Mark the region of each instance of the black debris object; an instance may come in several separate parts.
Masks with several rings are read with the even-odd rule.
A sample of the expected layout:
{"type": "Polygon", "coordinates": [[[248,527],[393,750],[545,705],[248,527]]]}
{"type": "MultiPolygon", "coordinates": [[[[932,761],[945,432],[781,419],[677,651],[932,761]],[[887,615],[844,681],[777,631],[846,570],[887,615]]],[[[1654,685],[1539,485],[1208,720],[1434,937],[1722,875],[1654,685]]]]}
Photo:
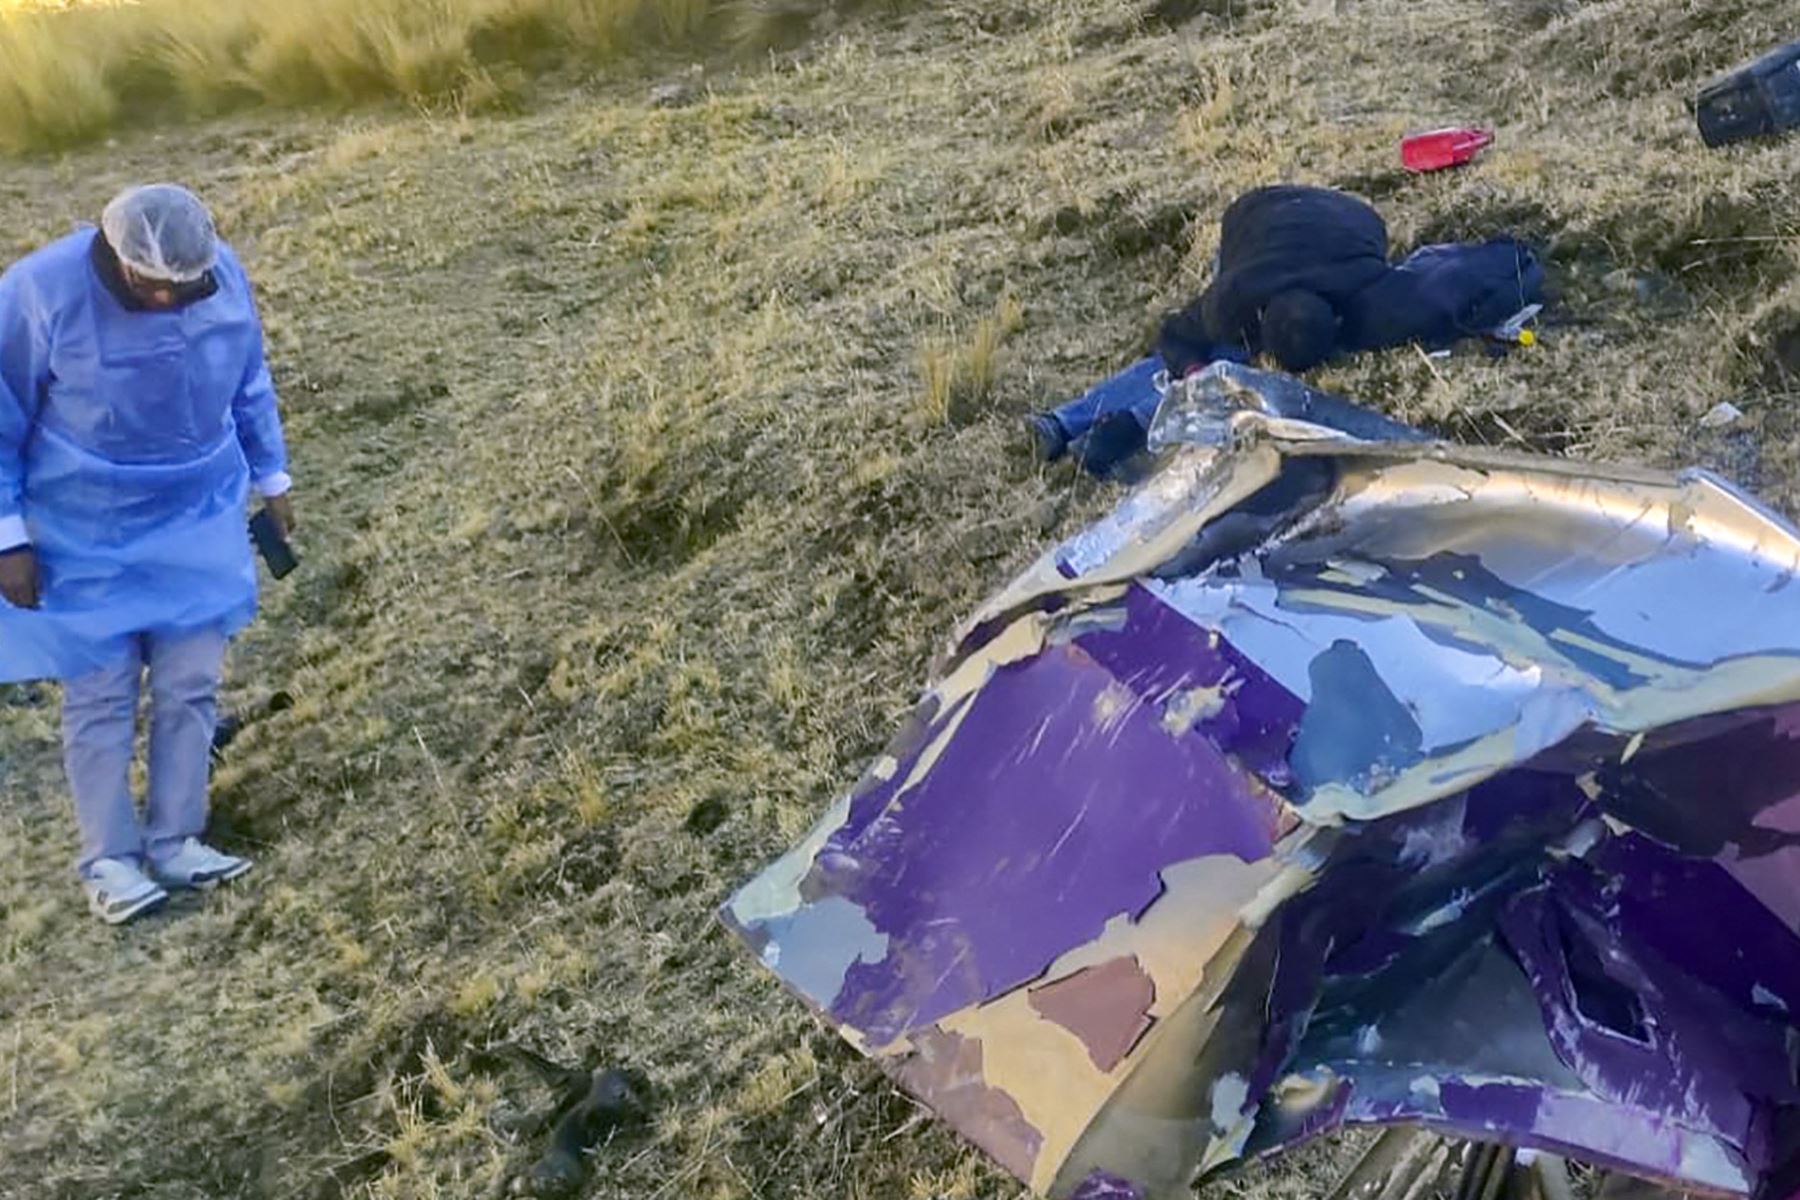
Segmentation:
{"type": "Polygon", "coordinates": [[[526,1171],[511,1180],[512,1194],[539,1197],[566,1197],[576,1194],[586,1181],[591,1153],[614,1134],[640,1125],[646,1114],[647,1082],[628,1069],[598,1067],[591,1070],[562,1066],[523,1046],[505,1042],[481,1057],[492,1063],[495,1058],[523,1066],[554,1089],[559,1099],[537,1120],[530,1122],[521,1132],[533,1134],[549,1127],[548,1147],[526,1171]]]}
{"type": "Polygon", "coordinates": [[[1795,41],[1770,52],[1714,81],[1700,92],[1696,104],[1696,118],[1703,142],[1713,148],[1742,140],[1769,135],[1800,127],[1800,41],[1795,41]]]}
{"type": "Polygon", "coordinates": [[[216,722],[211,747],[211,752],[215,760],[222,759],[226,750],[245,728],[266,716],[270,716],[291,709],[294,705],[293,697],[284,690],[278,690],[271,695],[263,707],[261,713],[248,716],[228,713],[220,715],[216,722]]]}
{"type": "Polygon", "coordinates": [[[215,759],[222,758],[226,750],[246,725],[242,717],[232,714],[226,714],[219,717],[215,724],[211,747],[211,753],[215,759]]]}

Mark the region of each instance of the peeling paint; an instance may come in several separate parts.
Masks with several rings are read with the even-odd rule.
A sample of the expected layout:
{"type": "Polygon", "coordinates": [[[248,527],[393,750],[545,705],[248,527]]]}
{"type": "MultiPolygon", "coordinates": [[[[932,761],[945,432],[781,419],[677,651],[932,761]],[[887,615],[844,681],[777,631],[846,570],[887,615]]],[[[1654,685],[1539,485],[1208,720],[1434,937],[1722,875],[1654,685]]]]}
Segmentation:
{"type": "MultiPolygon", "coordinates": [[[[1412,1122],[1589,1160],[1682,1187],[1745,1196],[1800,1167],[1800,608],[1800,534],[1719,480],[1409,441],[1365,442],[1254,405],[1167,426],[1225,435],[1226,445],[1174,446],[1162,470],[1089,529],[1044,556],[970,619],[912,726],[803,841],[734,897],[722,914],[769,968],[953,1126],[1042,1193],[1092,1200],[1186,1196],[1190,1179],[1345,1124],[1412,1122]]],[[[1231,388],[1259,387],[1257,372],[1236,369],[1231,388]]]]}
{"type": "Polygon", "coordinates": [[[798,909],[803,904],[798,885],[832,834],[843,825],[849,816],[850,802],[846,796],[835,803],[827,814],[808,834],[804,840],[737,893],[728,904],[727,911],[732,922],[742,929],[756,928],[798,909]]]}
{"type": "Polygon", "coordinates": [[[1016,1101],[1006,1093],[985,1084],[982,1069],[982,1048],[979,1042],[951,1033],[924,1031],[914,1041],[914,1052],[900,1064],[895,1074],[899,1081],[953,1122],[968,1137],[1014,1175],[1029,1177],[1041,1143],[1041,1136],[1024,1118],[1016,1101]]]}
{"type": "Polygon", "coordinates": [[[1162,720],[1163,727],[1172,737],[1188,733],[1195,725],[1218,716],[1224,711],[1232,688],[1231,680],[1217,685],[1196,687],[1180,691],[1171,696],[1164,706],[1162,720]]]}
{"type": "Polygon", "coordinates": [[[764,964],[780,971],[796,990],[822,1008],[833,1004],[850,969],[860,963],[877,965],[887,957],[888,937],[875,929],[862,909],[840,897],[825,897],[818,902],[762,922],[762,927],[770,938],[762,956],[764,964]]]}
{"type": "Polygon", "coordinates": [[[1247,1080],[1233,1074],[1215,1081],[1211,1090],[1210,1099],[1211,1122],[1214,1130],[1221,1134],[1227,1133],[1238,1124],[1249,1097],[1249,1085],[1247,1080]]]}
{"type": "Polygon", "coordinates": [[[1149,1014],[1155,999],[1155,985],[1134,957],[1120,957],[1030,990],[1030,1005],[1038,1014],[1070,1031],[1082,1041],[1096,1070],[1109,1073],[1155,1023],[1149,1014]]]}

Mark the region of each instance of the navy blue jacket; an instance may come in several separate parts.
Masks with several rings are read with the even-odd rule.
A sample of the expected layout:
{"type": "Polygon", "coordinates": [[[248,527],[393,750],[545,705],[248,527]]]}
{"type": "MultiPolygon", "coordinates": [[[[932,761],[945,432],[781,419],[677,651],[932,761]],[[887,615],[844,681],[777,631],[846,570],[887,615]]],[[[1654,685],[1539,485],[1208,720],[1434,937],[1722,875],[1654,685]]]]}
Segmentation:
{"type": "Polygon", "coordinates": [[[1386,226],[1375,209],[1357,197],[1324,188],[1284,185],[1250,191],[1233,203],[1222,218],[1220,250],[1214,281],[1196,301],[1164,321],[1156,348],[1175,376],[1220,358],[1246,361],[1261,351],[1261,311],[1276,294],[1293,289],[1311,290],[1329,301],[1341,320],[1337,350],[1349,353],[1418,341],[1433,347],[1497,327],[1525,306],[1542,300],[1543,272],[1528,248],[1513,240],[1424,247],[1397,265],[1389,265],[1386,226]]]}

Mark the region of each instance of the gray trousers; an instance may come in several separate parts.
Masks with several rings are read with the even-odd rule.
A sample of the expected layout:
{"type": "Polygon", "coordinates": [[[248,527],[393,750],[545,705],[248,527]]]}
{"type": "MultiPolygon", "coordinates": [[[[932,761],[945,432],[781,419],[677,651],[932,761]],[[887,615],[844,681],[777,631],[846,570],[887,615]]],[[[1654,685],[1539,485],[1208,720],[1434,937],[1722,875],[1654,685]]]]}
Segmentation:
{"type": "Polygon", "coordinates": [[[164,857],[174,852],[185,838],[202,834],[207,820],[211,744],[216,722],[216,700],[228,638],[211,630],[179,635],[140,635],[133,639],[128,656],[113,666],[64,682],[63,758],[82,838],[78,870],[103,857],[130,860],[164,857]],[[140,689],[147,669],[151,699],[146,812],[140,826],[130,787],[140,689]]]}

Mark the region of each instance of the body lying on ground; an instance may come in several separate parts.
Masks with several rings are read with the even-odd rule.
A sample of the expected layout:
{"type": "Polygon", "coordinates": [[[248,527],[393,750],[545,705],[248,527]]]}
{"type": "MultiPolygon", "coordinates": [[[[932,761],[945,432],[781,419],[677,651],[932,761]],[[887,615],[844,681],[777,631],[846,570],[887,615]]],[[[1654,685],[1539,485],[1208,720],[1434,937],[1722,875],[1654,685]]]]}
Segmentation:
{"type": "Polygon", "coordinates": [[[1195,301],[1163,321],[1155,352],[1062,407],[1031,419],[1039,456],[1054,460],[1080,440],[1084,464],[1101,475],[1143,446],[1143,435],[1158,398],[1152,382],[1161,370],[1179,378],[1218,360],[1248,362],[1265,354],[1283,369],[1299,375],[1337,356],[1416,342],[1433,349],[1494,330],[1527,306],[1542,302],[1543,271],[1531,249],[1514,239],[1423,246],[1398,263],[1389,263],[1387,229],[1378,211],[1357,196],[1318,187],[1283,185],[1251,190],[1230,205],[1222,219],[1213,281],[1195,301]]]}

